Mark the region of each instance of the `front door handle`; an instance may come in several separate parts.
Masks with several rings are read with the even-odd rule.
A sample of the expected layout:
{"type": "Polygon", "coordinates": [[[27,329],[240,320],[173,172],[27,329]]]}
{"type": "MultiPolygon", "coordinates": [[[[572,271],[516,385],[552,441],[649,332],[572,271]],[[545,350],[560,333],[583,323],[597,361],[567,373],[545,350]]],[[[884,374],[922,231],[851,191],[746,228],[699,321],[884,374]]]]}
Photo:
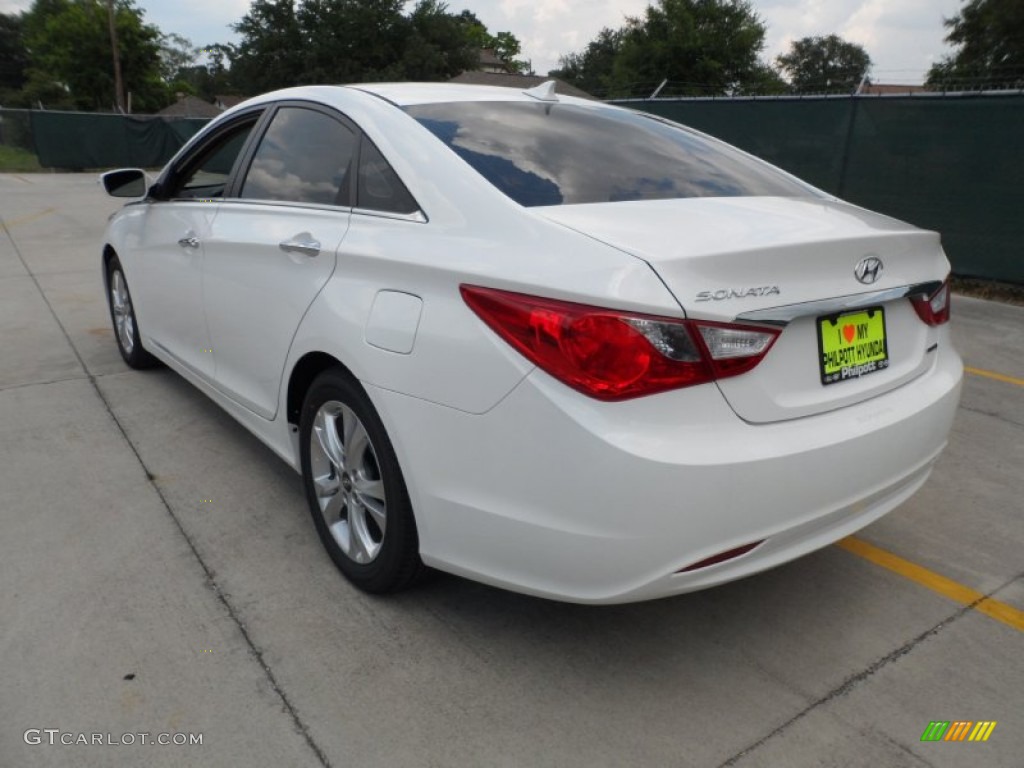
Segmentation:
{"type": "Polygon", "coordinates": [[[292,239],[280,243],[279,246],[282,251],[287,252],[300,254],[309,257],[315,257],[320,253],[321,247],[321,243],[315,239],[309,232],[304,232],[294,236],[292,239]]]}
{"type": "Polygon", "coordinates": [[[180,247],[195,249],[199,247],[200,243],[199,239],[192,233],[185,234],[187,235],[177,241],[180,247]]]}

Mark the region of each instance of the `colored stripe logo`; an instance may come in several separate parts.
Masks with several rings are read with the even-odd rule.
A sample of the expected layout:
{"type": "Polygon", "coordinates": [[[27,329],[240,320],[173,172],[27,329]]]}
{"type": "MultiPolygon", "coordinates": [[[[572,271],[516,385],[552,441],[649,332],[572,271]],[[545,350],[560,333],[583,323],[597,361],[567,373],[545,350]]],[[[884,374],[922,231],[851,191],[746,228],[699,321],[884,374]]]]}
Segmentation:
{"type": "Polygon", "coordinates": [[[944,741],[955,741],[960,742],[965,741],[983,742],[988,740],[997,725],[997,721],[931,721],[922,734],[921,741],[933,742],[944,741]]]}

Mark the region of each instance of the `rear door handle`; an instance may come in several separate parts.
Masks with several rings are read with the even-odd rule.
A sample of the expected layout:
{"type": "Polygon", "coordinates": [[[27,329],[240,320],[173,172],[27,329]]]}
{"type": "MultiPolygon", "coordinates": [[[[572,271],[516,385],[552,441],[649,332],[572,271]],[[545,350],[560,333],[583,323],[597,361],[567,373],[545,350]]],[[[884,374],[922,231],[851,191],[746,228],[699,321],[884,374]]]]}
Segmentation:
{"type": "Polygon", "coordinates": [[[286,241],[279,243],[280,249],[285,252],[295,253],[310,257],[315,257],[320,253],[321,247],[321,243],[314,238],[309,232],[303,232],[286,241]]]}
{"type": "Polygon", "coordinates": [[[177,241],[180,247],[195,249],[199,247],[200,243],[199,239],[192,233],[185,234],[187,235],[177,241]]]}

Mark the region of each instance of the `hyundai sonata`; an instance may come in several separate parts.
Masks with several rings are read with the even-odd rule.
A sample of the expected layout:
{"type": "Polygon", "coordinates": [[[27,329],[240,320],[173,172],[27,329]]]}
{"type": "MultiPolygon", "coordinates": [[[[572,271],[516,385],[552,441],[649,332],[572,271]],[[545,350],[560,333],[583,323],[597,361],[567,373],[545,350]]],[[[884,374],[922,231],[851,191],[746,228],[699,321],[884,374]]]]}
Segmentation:
{"type": "Polygon", "coordinates": [[[136,198],[111,219],[103,248],[103,271],[117,342],[126,364],[137,369],[161,360],[212,398],[301,474],[315,526],[329,555],[348,579],[369,592],[406,588],[428,566],[518,591],[576,602],[614,603],[682,593],[746,576],[808,553],[865,526],[904,502],[924,483],[946,441],[959,397],[963,366],[949,339],[949,265],[936,235],[838,200],[735,148],[658,117],[556,94],[549,83],[529,91],[426,83],[290,88],[250,100],[215,119],[184,147],[151,185],[141,170],[113,171],[102,178],[109,194],[136,198]]]}

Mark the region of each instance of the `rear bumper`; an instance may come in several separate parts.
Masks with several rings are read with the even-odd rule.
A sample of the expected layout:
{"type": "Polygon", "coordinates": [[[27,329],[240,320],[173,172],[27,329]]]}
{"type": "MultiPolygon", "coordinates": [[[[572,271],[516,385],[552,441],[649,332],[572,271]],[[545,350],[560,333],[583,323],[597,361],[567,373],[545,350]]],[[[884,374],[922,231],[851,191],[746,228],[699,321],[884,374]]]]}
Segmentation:
{"type": "Polygon", "coordinates": [[[369,386],[399,454],[416,511],[423,561],[432,566],[516,591],[575,602],[612,603],[650,599],[713,586],[761,571],[818,549],[870,523],[903,502],[922,485],[945,444],[959,400],[962,366],[956,352],[945,344],[925,375],[878,398],[825,414],[773,424],[752,425],[737,418],[713,384],[622,403],[601,403],[581,397],[536,370],[488,414],[472,415],[369,386]],[[734,560],[686,573],[677,571],[718,553],[763,539],[761,546],[734,560]]]}

